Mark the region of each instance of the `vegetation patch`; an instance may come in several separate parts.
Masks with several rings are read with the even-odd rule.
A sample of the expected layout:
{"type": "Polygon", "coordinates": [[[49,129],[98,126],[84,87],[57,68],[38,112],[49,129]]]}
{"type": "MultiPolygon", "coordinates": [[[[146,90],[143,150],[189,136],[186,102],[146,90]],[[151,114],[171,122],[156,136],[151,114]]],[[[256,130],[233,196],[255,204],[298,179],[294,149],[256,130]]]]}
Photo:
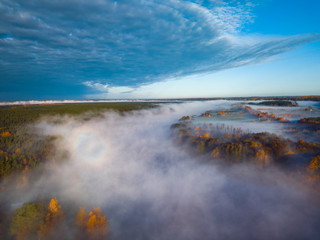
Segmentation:
{"type": "Polygon", "coordinates": [[[274,101],[265,101],[254,103],[256,102],[249,102],[248,104],[252,105],[256,105],[273,106],[290,107],[294,107],[299,105],[294,101],[277,100],[274,101]]]}

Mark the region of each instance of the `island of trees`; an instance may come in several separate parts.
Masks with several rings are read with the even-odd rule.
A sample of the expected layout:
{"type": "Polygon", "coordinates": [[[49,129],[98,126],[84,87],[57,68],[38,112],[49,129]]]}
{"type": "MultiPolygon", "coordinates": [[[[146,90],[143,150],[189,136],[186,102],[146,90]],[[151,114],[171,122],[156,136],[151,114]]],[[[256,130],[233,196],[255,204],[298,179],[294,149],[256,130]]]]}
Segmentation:
{"type": "Polygon", "coordinates": [[[277,100],[273,100],[275,101],[269,101],[253,102],[249,102],[248,104],[252,105],[256,105],[273,106],[290,107],[292,107],[298,106],[298,105],[296,101],[277,100]]]}
{"type": "MultiPolygon", "coordinates": [[[[178,123],[172,125],[173,132],[179,145],[183,145],[187,144],[191,154],[201,155],[205,156],[208,162],[223,164],[232,164],[247,163],[263,167],[276,167],[286,170],[290,169],[292,173],[301,175],[309,185],[319,188],[320,184],[320,144],[299,139],[295,141],[273,134],[266,132],[254,133],[246,132],[239,128],[235,128],[221,124],[201,124],[192,121],[192,117],[185,116],[180,119],[178,123]]],[[[259,118],[272,119],[280,124],[291,122],[286,119],[273,116],[265,112],[254,110],[249,106],[239,106],[238,111],[225,111],[217,112],[215,117],[222,116],[234,116],[245,113],[240,109],[245,109],[249,114],[253,114],[259,118]]],[[[207,112],[199,116],[212,118],[207,112]]],[[[290,128],[290,131],[297,134],[296,129],[298,126],[294,128],[290,128]]],[[[309,123],[317,124],[316,119],[311,119],[309,123]]],[[[298,122],[308,122],[304,120],[298,122]]],[[[317,131],[312,128],[311,131],[317,131]]]]}

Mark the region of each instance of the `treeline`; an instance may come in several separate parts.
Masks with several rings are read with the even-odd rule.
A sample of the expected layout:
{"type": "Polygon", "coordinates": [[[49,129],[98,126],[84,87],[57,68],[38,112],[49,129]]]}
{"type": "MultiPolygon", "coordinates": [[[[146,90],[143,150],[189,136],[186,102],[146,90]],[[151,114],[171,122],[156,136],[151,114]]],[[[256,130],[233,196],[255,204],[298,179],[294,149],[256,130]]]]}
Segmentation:
{"type": "Polygon", "coordinates": [[[149,103],[125,102],[127,103],[86,103],[72,104],[50,105],[31,105],[9,106],[4,106],[0,107],[0,180],[14,172],[19,171],[26,175],[30,168],[34,167],[45,161],[53,151],[53,142],[56,137],[52,136],[39,136],[31,130],[28,124],[35,122],[43,116],[59,116],[68,115],[75,116],[85,114],[85,119],[89,119],[92,117],[101,116],[102,112],[110,110],[122,113],[129,111],[155,107],[156,105],[149,103]]]}
{"type": "Polygon", "coordinates": [[[320,117],[312,117],[310,118],[304,118],[299,120],[298,122],[301,123],[307,123],[316,125],[320,125],[320,117]]]}
{"type": "Polygon", "coordinates": [[[256,102],[258,103],[254,102],[249,102],[248,104],[252,105],[256,105],[273,106],[282,106],[289,107],[298,106],[298,104],[294,101],[295,102],[291,101],[279,100],[276,100],[272,101],[268,101],[256,102]]]}
{"type": "MultiPolygon", "coordinates": [[[[255,97],[232,97],[208,98],[189,98],[175,99],[178,100],[186,101],[203,100],[228,100],[243,101],[247,101],[266,100],[285,100],[304,101],[320,101],[320,96],[285,96],[265,97],[261,97],[257,96],[255,97]]],[[[169,100],[171,99],[167,99],[165,100],[169,100]]]]}
{"type": "Polygon", "coordinates": [[[91,240],[106,239],[109,230],[108,225],[108,221],[99,208],[94,208],[88,213],[86,212],[84,207],[80,207],[77,213],[68,211],[66,213],[56,198],[52,198],[49,202],[41,201],[26,202],[13,213],[11,219],[7,222],[0,225],[5,225],[9,227],[0,229],[0,236],[5,239],[54,239],[93,239],[91,240]]]}

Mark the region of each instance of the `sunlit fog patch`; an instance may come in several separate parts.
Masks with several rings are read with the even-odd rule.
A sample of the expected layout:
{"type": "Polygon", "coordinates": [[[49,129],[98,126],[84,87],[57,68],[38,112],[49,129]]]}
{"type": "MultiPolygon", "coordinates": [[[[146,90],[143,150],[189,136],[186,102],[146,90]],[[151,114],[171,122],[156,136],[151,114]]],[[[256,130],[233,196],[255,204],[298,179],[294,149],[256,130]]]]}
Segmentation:
{"type": "Polygon", "coordinates": [[[96,132],[96,129],[83,129],[79,128],[81,129],[76,129],[74,133],[70,136],[73,141],[71,152],[73,153],[73,156],[76,160],[81,161],[90,165],[97,165],[102,161],[106,161],[108,157],[107,154],[107,144],[104,143],[105,140],[96,132]]]}

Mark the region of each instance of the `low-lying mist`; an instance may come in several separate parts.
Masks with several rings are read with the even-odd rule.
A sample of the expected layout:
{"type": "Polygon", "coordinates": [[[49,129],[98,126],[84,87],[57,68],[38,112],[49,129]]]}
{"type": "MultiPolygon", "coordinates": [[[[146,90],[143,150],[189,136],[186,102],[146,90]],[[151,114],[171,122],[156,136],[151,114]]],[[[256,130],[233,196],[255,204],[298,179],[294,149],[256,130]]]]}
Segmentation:
{"type": "MultiPolygon", "coordinates": [[[[107,218],[110,232],[115,239],[159,239],[163,240],[210,239],[315,239],[319,236],[320,216],[319,205],[309,200],[305,192],[293,186],[300,180],[289,178],[275,169],[264,170],[246,165],[235,165],[223,169],[213,164],[207,164],[191,155],[182,147],[176,145],[172,138],[171,125],[184,115],[199,114],[208,109],[212,110],[230,106],[232,102],[221,101],[173,104],[164,104],[158,108],[138,111],[122,114],[107,111],[102,117],[86,120],[79,118],[64,117],[57,123],[51,118],[42,120],[35,127],[39,133],[47,135],[57,135],[62,136],[56,140],[56,154],[50,162],[42,167],[46,170],[39,176],[34,176],[30,181],[28,190],[17,193],[7,192],[13,207],[22,202],[36,200],[37,196],[56,197],[64,208],[69,206],[77,211],[81,205],[89,209],[99,207],[107,218]]],[[[64,235],[64,239],[73,239],[74,235],[69,233],[64,235]]],[[[70,218],[64,221],[76,221],[70,218]]]]}

